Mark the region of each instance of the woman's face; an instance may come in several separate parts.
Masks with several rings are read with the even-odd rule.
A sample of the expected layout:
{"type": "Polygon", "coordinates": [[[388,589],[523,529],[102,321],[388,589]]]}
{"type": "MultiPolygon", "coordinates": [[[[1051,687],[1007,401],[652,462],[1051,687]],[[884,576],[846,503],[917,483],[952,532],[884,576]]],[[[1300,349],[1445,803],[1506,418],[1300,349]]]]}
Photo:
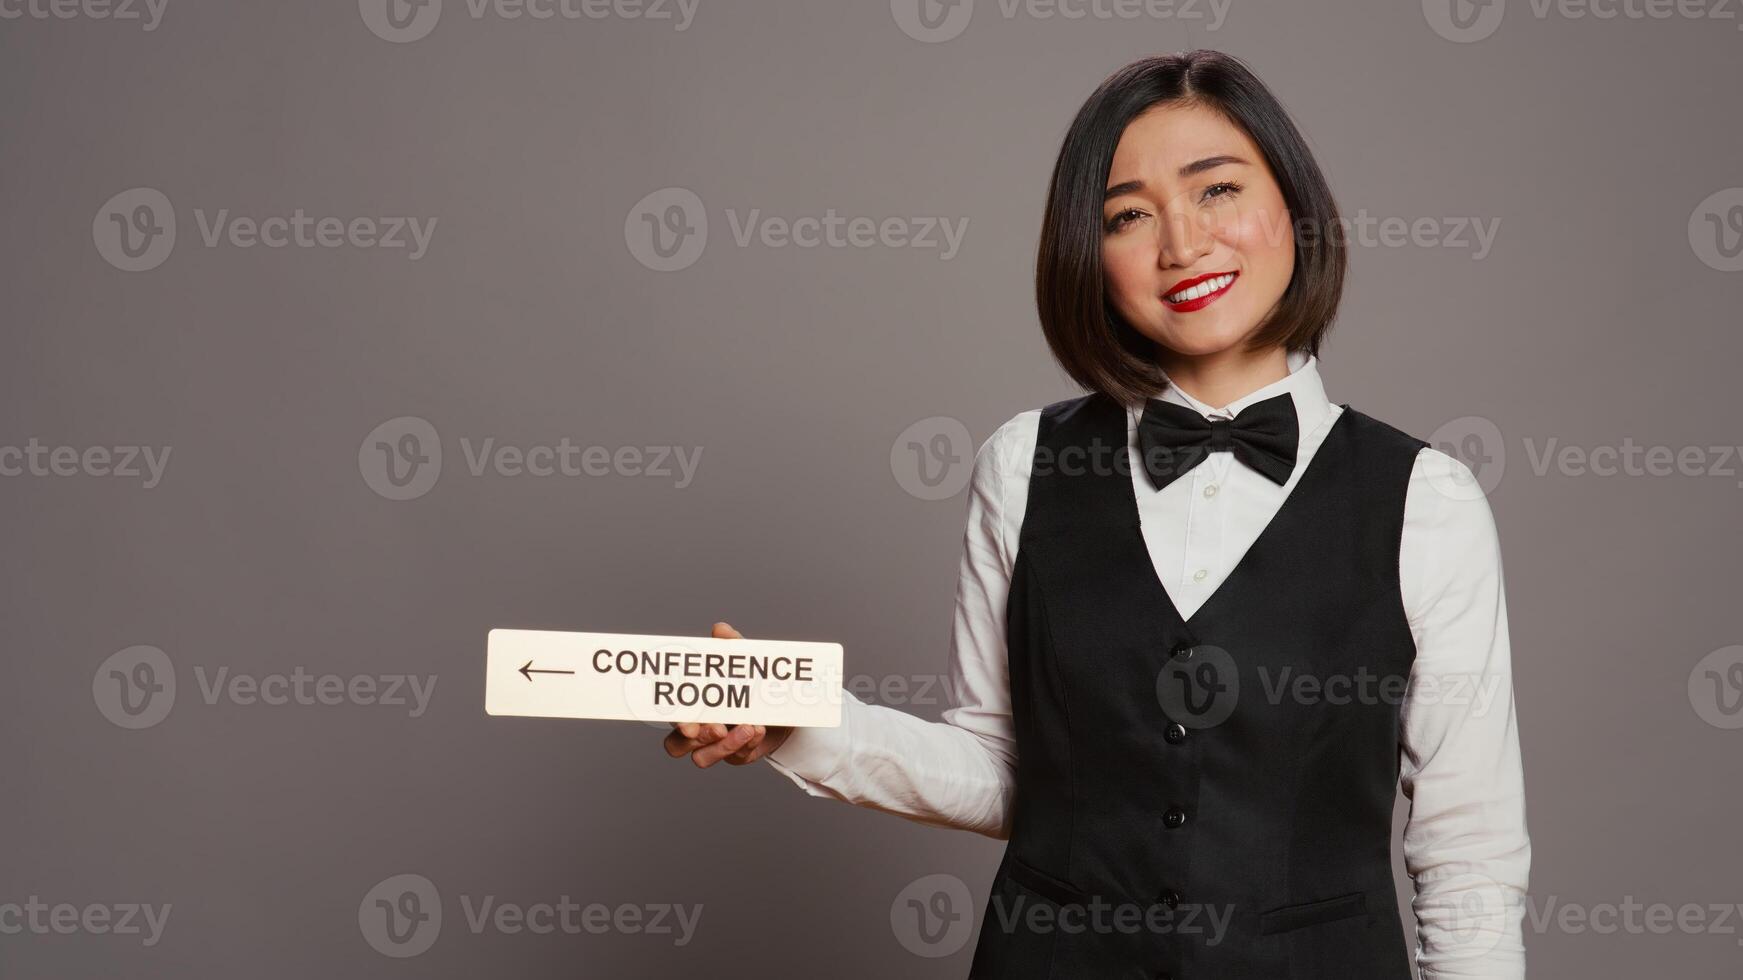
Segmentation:
{"type": "Polygon", "coordinates": [[[1294,239],[1281,191],[1254,141],[1217,111],[1201,106],[1154,106],[1131,121],[1120,138],[1110,169],[1103,212],[1102,259],[1109,301],[1135,330],[1181,356],[1202,356],[1235,348],[1256,331],[1284,293],[1294,269],[1294,239]]]}

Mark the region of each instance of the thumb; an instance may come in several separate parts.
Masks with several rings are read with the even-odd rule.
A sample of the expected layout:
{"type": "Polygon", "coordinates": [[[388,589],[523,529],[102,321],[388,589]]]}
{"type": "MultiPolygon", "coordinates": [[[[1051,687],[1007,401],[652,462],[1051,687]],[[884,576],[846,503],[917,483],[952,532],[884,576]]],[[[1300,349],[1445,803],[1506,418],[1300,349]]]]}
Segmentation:
{"type": "Polygon", "coordinates": [[[741,634],[729,624],[725,622],[717,622],[713,624],[712,635],[716,638],[743,638],[741,634]]]}

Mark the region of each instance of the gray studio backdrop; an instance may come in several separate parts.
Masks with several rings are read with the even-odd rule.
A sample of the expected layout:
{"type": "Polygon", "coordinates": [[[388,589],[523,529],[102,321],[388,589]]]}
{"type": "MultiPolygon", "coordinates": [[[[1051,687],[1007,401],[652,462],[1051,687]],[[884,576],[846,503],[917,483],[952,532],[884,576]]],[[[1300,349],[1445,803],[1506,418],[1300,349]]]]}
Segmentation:
{"type": "Polygon", "coordinates": [[[650,725],[486,717],[483,640],[495,625],[697,635],[724,618],[752,636],[843,642],[848,671],[868,698],[937,717],[972,450],[1011,414],[1078,393],[1049,361],[1032,311],[1031,268],[1044,188],[1069,116],[1108,71],[1147,54],[1209,45],[1246,58],[1298,114],[1351,222],[1353,278],[1323,363],[1331,396],[1462,454],[1487,487],[1502,537],[1535,860],[1525,934],[1534,977],[1735,977],[1743,957],[1743,860],[1734,828],[1743,797],[1743,615],[1738,604],[1743,263],[1743,22],[1735,2],[1186,2],[773,2],[0,0],[0,510],[5,558],[0,586],[0,977],[961,977],[1000,844],[806,796],[766,765],[701,771],[665,756],[650,725]]]}

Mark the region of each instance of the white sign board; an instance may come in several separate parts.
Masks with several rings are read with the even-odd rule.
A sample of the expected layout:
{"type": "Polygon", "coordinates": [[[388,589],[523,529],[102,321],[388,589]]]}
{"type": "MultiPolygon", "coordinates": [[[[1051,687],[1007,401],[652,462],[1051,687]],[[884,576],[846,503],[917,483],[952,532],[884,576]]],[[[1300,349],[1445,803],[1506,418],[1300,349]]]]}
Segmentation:
{"type": "Polygon", "coordinates": [[[485,708],[489,715],[635,720],[657,723],[698,722],[835,728],[841,721],[843,649],[839,643],[507,629],[498,628],[488,633],[485,708]]]}

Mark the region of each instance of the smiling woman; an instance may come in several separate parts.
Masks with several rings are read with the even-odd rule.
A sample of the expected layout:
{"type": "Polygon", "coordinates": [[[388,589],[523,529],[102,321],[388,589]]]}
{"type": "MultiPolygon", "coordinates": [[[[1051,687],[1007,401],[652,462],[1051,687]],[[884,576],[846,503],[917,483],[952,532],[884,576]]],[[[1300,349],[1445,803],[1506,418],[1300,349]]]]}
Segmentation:
{"type": "Polygon", "coordinates": [[[1043,220],[1038,260],[1037,302],[1045,337],[1063,368],[1082,385],[1130,400],[1156,395],[1168,386],[1168,372],[1187,368],[1195,357],[1228,349],[1240,340],[1250,349],[1300,349],[1316,355],[1341,298],[1346,262],[1337,205],[1299,130],[1260,80],[1220,53],[1202,52],[1192,62],[1192,72],[1159,70],[1157,61],[1139,62],[1110,77],[1082,108],[1065,142],[1084,151],[1060,154],[1043,220]]]}
{"type": "Polygon", "coordinates": [[[1529,858],[1498,539],[1486,499],[1447,489],[1477,485],[1465,465],[1419,439],[1327,396],[1317,352],[1339,306],[1346,266],[1341,222],[1326,181],[1284,107],[1242,63],[1214,50],[1144,59],[1109,77],[1081,108],[1063,142],[1043,216],[1036,279],[1041,326],[1056,360],[1089,393],[1016,414],[988,439],[975,458],[949,670],[952,705],[936,723],[845,696],[839,729],[679,724],[665,750],[704,766],[766,759],[808,793],[1009,840],[981,924],[971,975],[989,980],[1216,977],[1220,980],[1409,980],[1412,958],[1391,863],[1394,803],[1401,788],[1412,804],[1402,843],[1421,976],[1523,980],[1522,914],[1529,858]],[[1474,681],[1494,696],[1481,702],[1439,696],[1448,684],[1474,681]],[[1142,914],[1106,922],[1108,907],[1142,914]]]}

